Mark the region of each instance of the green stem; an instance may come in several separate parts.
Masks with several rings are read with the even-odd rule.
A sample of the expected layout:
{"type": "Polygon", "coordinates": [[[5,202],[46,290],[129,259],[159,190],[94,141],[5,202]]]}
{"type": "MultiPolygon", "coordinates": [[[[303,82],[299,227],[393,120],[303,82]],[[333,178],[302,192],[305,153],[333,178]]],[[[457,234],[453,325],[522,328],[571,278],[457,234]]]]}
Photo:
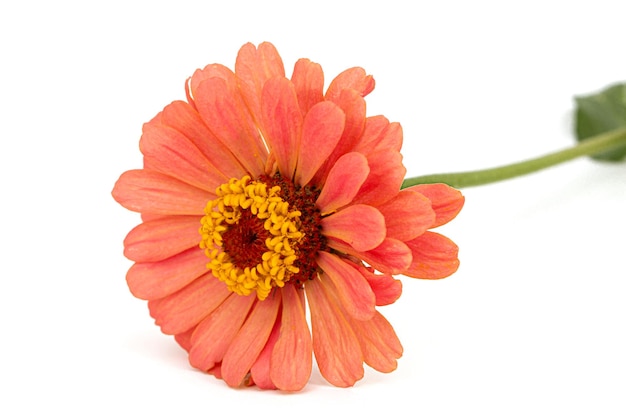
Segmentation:
{"type": "Polygon", "coordinates": [[[482,170],[428,175],[409,178],[405,179],[401,187],[404,188],[419,184],[430,183],[445,183],[455,188],[459,188],[482,185],[500,181],[527,174],[565,162],[586,155],[592,155],[622,147],[626,147],[626,128],[619,128],[584,140],[572,147],[536,158],[508,165],[482,170]]]}

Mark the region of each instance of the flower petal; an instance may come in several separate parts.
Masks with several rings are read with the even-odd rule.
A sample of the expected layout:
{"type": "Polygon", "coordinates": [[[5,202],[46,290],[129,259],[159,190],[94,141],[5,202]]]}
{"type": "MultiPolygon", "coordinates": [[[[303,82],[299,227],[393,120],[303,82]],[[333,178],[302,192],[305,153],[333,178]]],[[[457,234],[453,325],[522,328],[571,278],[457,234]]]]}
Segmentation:
{"type": "Polygon", "coordinates": [[[324,274],[321,278],[323,280],[326,278],[330,279],[334,288],[333,292],[339,300],[344,310],[351,316],[358,320],[367,320],[371,318],[375,311],[375,296],[367,281],[359,271],[337,256],[323,251],[319,251],[317,261],[324,274]]]}
{"type": "Polygon", "coordinates": [[[292,285],[287,285],[282,288],[283,307],[280,334],[271,355],[271,362],[270,376],[275,386],[282,390],[289,391],[297,391],[302,389],[310,378],[312,367],[312,340],[306,318],[303,292],[298,290],[292,285]]]}
{"type": "Polygon", "coordinates": [[[278,315],[271,333],[263,349],[250,370],[252,380],[260,389],[275,389],[277,388],[270,376],[271,365],[270,362],[272,353],[278,339],[280,332],[281,324],[280,315],[278,315]]]}
{"type": "Polygon", "coordinates": [[[129,232],[124,241],[124,254],[127,258],[136,262],[154,262],[163,260],[198,245],[200,239],[198,231],[201,217],[197,216],[167,216],[167,217],[145,222],[139,225],[129,232]]]}
{"type": "Polygon", "coordinates": [[[166,175],[155,171],[141,169],[127,171],[122,174],[116,183],[112,192],[113,197],[119,204],[132,211],[155,214],[168,215],[203,215],[205,206],[208,201],[214,198],[214,194],[197,188],[166,175]]]}
{"type": "Polygon", "coordinates": [[[337,157],[345,153],[352,151],[359,142],[365,128],[366,114],[366,103],[362,96],[361,97],[356,90],[349,89],[342,91],[337,100],[333,101],[346,113],[346,126],[343,133],[340,145],[337,150],[338,154],[337,157]]]}
{"type": "Polygon", "coordinates": [[[228,83],[236,84],[236,77],[232,70],[221,64],[213,63],[215,64],[210,64],[201,69],[196,70],[189,80],[189,87],[191,91],[191,94],[194,100],[199,96],[198,89],[199,85],[204,81],[213,78],[220,78],[224,80],[228,83]]]}
{"type": "Polygon", "coordinates": [[[371,206],[358,204],[346,207],[322,219],[321,224],[324,235],[340,239],[349,244],[356,250],[360,252],[373,249],[382,243],[386,236],[387,231],[384,217],[379,210],[371,206]]]}
{"type": "Polygon", "coordinates": [[[256,302],[244,324],[228,348],[224,356],[221,369],[223,379],[229,386],[236,387],[240,386],[265,345],[275,322],[280,304],[280,297],[271,295],[264,300],[256,302]]]}
{"type": "Polygon", "coordinates": [[[188,353],[191,348],[191,337],[194,330],[195,332],[195,327],[193,327],[188,330],[184,332],[176,334],[174,337],[176,342],[188,353]]]}
{"type": "Polygon", "coordinates": [[[214,376],[218,379],[222,379],[221,366],[221,362],[217,362],[210,368],[206,370],[207,373],[214,376]]]}
{"type": "Polygon", "coordinates": [[[329,248],[330,247],[344,253],[352,255],[364,261],[372,266],[377,270],[386,274],[401,274],[411,265],[412,255],[411,250],[404,242],[391,238],[386,238],[381,245],[372,250],[360,253],[347,244],[331,237],[328,241],[329,248]]]}
{"type": "Polygon", "coordinates": [[[366,107],[365,100],[354,90],[343,90],[338,98],[334,101],[341,109],[345,115],[345,126],[341,138],[332,153],[316,174],[314,183],[324,183],[329,171],[340,157],[349,152],[353,152],[359,141],[365,127],[366,111],[366,107]]]}
{"type": "Polygon", "coordinates": [[[459,268],[458,251],[458,246],[445,236],[430,231],[406,243],[412,252],[412,262],[410,266],[403,274],[412,277],[426,279],[440,279],[448,276],[455,272],[459,268]]]}
{"type": "Polygon", "coordinates": [[[391,372],[397,368],[397,359],[401,357],[403,352],[402,346],[393,328],[385,318],[376,310],[374,317],[367,321],[362,321],[349,319],[351,325],[359,341],[361,349],[363,353],[365,363],[374,369],[380,372],[391,372]]]}
{"type": "Polygon", "coordinates": [[[344,71],[332,80],[324,97],[328,100],[336,100],[344,89],[352,89],[357,91],[363,98],[374,89],[375,85],[374,79],[371,75],[367,75],[364,69],[359,67],[354,67],[344,71]]]}
{"type": "Polygon", "coordinates": [[[325,379],[335,386],[344,387],[351,386],[364,376],[363,357],[358,340],[346,319],[332,297],[324,288],[321,280],[311,280],[306,283],[305,288],[310,307],[311,315],[313,349],[320,372],[325,379]]]}
{"type": "Polygon", "coordinates": [[[375,206],[380,205],[387,201],[396,195],[399,191],[405,176],[406,170],[402,163],[402,156],[399,152],[389,149],[382,150],[367,157],[368,166],[370,167],[370,173],[357,194],[354,199],[354,203],[370,204],[375,206]]]}
{"type": "Polygon", "coordinates": [[[384,217],[387,228],[387,236],[403,241],[410,240],[424,233],[427,229],[431,228],[435,220],[435,213],[431,206],[431,200],[418,193],[406,190],[401,190],[395,197],[378,207],[384,217]]]}
{"type": "Polygon", "coordinates": [[[235,70],[243,96],[255,120],[260,124],[261,110],[261,97],[264,84],[269,79],[277,76],[284,77],[285,73],[282,60],[275,47],[271,43],[265,42],[259,45],[257,49],[253,44],[249,43],[243,46],[240,50],[236,59],[235,70]]]}
{"type": "Polygon", "coordinates": [[[361,153],[352,152],[341,156],[331,169],[316,203],[322,213],[330,213],[350,203],[358,192],[361,186],[368,176],[370,171],[366,158],[361,153]]]}
{"type": "Polygon", "coordinates": [[[210,130],[224,145],[228,147],[250,174],[255,177],[261,175],[264,171],[267,154],[255,124],[236,88],[228,85],[226,81],[220,78],[211,78],[200,83],[197,90],[196,105],[201,116],[210,130]]]}
{"type": "Polygon", "coordinates": [[[367,268],[359,264],[357,268],[367,280],[376,298],[376,306],[382,306],[392,304],[399,298],[402,292],[402,282],[391,275],[387,274],[376,274],[371,268],[367,268]]]}
{"type": "Polygon", "coordinates": [[[186,331],[195,326],[205,317],[218,307],[231,293],[223,283],[214,277],[211,273],[207,273],[192,282],[180,290],[163,298],[149,301],[148,306],[152,316],[165,334],[178,334],[186,331]]]}
{"type": "Polygon", "coordinates": [[[276,159],[280,173],[286,178],[291,180],[294,176],[299,150],[303,119],[299,106],[294,86],[289,80],[283,77],[276,77],[268,80],[263,87],[261,104],[263,133],[271,152],[276,159]]]}
{"type": "Polygon", "coordinates": [[[144,125],[140,143],[140,149],[144,156],[144,167],[158,171],[201,189],[212,192],[221,184],[229,179],[215,169],[192,142],[179,132],[171,128],[148,123],[144,125]]]}
{"type": "Polygon", "coordinates": [[[191,341],[192,346],[189,352],[189,360],[192,366],[205,371],[209,370],[221,361],[247,316],[253,304],[256,299],[256,295],[242,296],[232,293],[224,302],[198,325],[192,336],[191,341]]]}
{"type": "Polygon", "coordinates": [[[361,152],[367,155],[371,154],[383,149],[390,149],[400,152],[403,140],[403,132],[400,124],[396,122],[390,123],[383,115],[379,115],[366,118],[365,127],[361,139],[354,150],[361,152]]]}
{"type": "Polygon", "coordinates": [[[416,191],[422,194],[431,200],[432,207],[436,214],[436,219],[433,227],[437,227],[445,224],[455,218],[460,211],[464,204],[464,197],[459,190],[454,189],[446,184],[438,183],[440,184],[422,184],[411,187],[407,189],[416,191]]]}
{"type": "Polygon", "coordinates": [[[179,254],[164,260],[156,262],[136,263],[127,272],[126,279],[130,290],[135,297],[147,300],[162,298],[171,294],[179,290],[190,283],[195,279],[206,273],[206,258],[202,250],[198,248],[193,248],[179,254]]]}
{"type": "Polygon", "coordinates": [[[241,178],[247,173],[240,163],[227,146],[218,140],[205,124],[195,108],[188,103],[181,101],[176,101],[165,107],[161,114],[161,123],[176,130],[191,140],[194,144],[202,153],[212,166],[214,170],[218,170],[226,177],[232,177],[241,178]]]}
{"type": "Polygon", "coordinates": [[[168,217],[178,217],[176,216],[167,215],[163,215],[148,213],[140,213],[140,217],[142,221],[142,222],[146,222],[156,220],[162,219],[168,217]]]}
{"type": "Polygon", "coordinates": [[[302,136],[299,151],[295,177],[294,182],[299,185],[304,186],[310,181],[335,148],[341,137],[344,129],[345,121],[345,115],[339,107],[331,102],[320,102],[312,107],[310,111],[305,115],[302,128],[302,136]]]}
{"type": "Polygon", "coordinates": [[[324,76],[322,68],[319,64],[312,62],[309,59],[303,58],[296,62],[291,80],[294,84],[298,100],[302,114],[306,114],[314,105],[324,100],[323,90],[324,84],[324,76]]]}

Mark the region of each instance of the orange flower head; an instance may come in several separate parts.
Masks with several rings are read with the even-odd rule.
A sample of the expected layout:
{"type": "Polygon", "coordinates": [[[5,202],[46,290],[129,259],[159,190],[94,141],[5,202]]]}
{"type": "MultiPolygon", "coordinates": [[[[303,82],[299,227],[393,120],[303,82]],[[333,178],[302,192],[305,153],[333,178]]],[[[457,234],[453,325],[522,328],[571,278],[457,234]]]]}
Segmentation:
{"type": "Polygon", "coordinates": [[[144,126],[139,146],[144,156],[144,168],[122,173],[113,190],[113,197],[125,208],[141,213],[142,223],[130,232],[124,242],[126,257],[135,262],[126,275],[129,288],[136,297],[147,300],[150,313],[164,333],[174,335],[177,342],[188,352],[191,365],[223,379],[230,387],[254,384],[262,388],[296,391],[304,388],[311,374],[313,354],[323,377],[335,386],[350,386],[363,377],[363,363],[383,373],[394,370],[403,350],[393,328],[375,307],[393,303],[401,295],[401,283],[393,274],[430,279],[444,278],[458,269],[457,246],[447,238],[430,230],[455,218],[464,203],[463,195],[444,184],[422,185],[400,190],[406,172],[401,157],[402,129],[382,116],[366,116],[365,96],[374,89],[374,79],[361,68],[350,68],[333,79],[325,92],[321,66],[306,59],[297,60],[291,78],[286,78],[282,60],[272,43],[245,44],[238,53],[234,71],[215,63],[195,72],[186,82],[187,100],[173,102],[144,126]]]}

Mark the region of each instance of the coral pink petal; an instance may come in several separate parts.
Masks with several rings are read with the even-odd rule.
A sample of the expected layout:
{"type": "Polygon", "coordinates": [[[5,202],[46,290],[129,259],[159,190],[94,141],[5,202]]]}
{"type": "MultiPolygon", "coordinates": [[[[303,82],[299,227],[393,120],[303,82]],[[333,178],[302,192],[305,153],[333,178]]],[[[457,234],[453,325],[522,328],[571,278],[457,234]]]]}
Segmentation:
{"type": "Polygon", "coordinates": [[[172,128],[145,123],[140,142],[140,149],[144,156],[144,166],[166,174],[201,189],[213,192],[221,184],[229,180],[213,167],[198,148],[185,136],[172,128]]]}
{"type": "Polygon", "coordinates": [[[392,275],[386,274],[376,274],[370,269],[360,265],[356,267],[367,280],[376,298],[376,306],[382,306],[392,304],[399,298],[402,292],[402,281],[395,279],[392,275]]]}
{"type": "Polygon", "coordinates": [[[347,152],[352,151],[360,140],[365,128],[366,116],[366,101],[354,90],[344,90],[335,102],[346,114],[346,124],[340,144],[337,150],[340,155],[347,152]]]}
{"type": "MultiPolygon", "coordinates": [[[[169,217],[175,217],[175,216],[146,213],[141,213],[140,215],[141,219],[143,222],[147,222],[155,220],[157,220],[169,217]]],[[[199,216],[194,216],[197,217],[199,216]]]]}
{"type": "Polygon", "coordinates": [[[198,248],[193,248],[179,254],[164,260],[156,262],[136,263],[128,270],[126,277],[127,283],[133,295],[140,299],[149,300],[162,298],[171,294],[179,290],[190,283],[195,279],[206,273],[206,257],[203,251],[198,248]]]}
{"type": "Polygon", "coordinates": [[[363,361],[363,355],[358,340],[335,300],[324,288],[320,280],[307,281],[305,288],[310,307],[311,316],[313,348],[321,375],[332,384],[341,387],[349,387],[364,376],[363,361]]]}
{"type": "Polygon", "coordinates": [[[132,211],[163,215],[203,215],[205,207],[208,201],[214,199],[214,194],[202,190],[156,171],[146,170],[131,170],[123,173],[115,184],[112,194],[115,200],[124,207],[132,211]]]}
{"type": "Polygon", "coordinates": [[[394,371],[397,367],[397,359],[401,357],[403,352],[402,346],[393,328],[385,318],[377,311],[374,316],[368,321],[361,321],[350,319],[350,323],[359,341],[361,349],[363,353],[365,363],[377,371],[386,373],[394,371]]]}
{"type": "Polygon", "coordinates": [[[366,114],[366,104],[364,99],[354,90],[344,90],[334,102],[343,110],[346,115],[346,119],[345,128],[339,145],[335,151],[333,161],[345,153],[353,151],[360,140],[365,128],[366,114]]]}
{"type": "MultiPolygon", "coordinates": [[[[375,116],[371,116],[366,118],[363,132],[359,141],[353,150],[366,154],[366,155],[372,152],[378,145],[383,132],[388,127],[389,123],[388,119],[380,114],[375,116]]],[[[381,146],[381,148],[385,148],[388,146],[381,146]]]]}
{"type": "Polygon", "coordinates": [[[264,171],[267,154],[260,137],[254,121],[245,106],[243,100],[234,86],[229,86],[225,80],[218,78],[211,78],[200,83],[197,94],[196,105],[201,116],[210,130],[224,145],[228,147],[250,174],[254,177],[261,175],[264,171]]]}
{"type": "Polygon", "coordinates": [[[270,296],[264,300],[257,302],[252,309],[242,328],[239,331],[226,352],[222,361],[222,368],[221,366],[222,377],[227,384],[232,387],[236,387],[241,386],[244,379],[259,356],[269,337],[275,322],[280,304],[280,297],[274,297],[270,296]]]}
{"type": "Polygon", "coordinates": [[[378,207],[384,217],[387,228],[387,236],[393,238],[403,241],[410,240],[420,235],[430,228],[431,228],[435,220],[435,213],[431,206],[431,201],[419,193],[403,190],[398,193],[395,197],[378,207]]]}
{"type": "Polygon", "coordinates": [[[198,229],[200,224],[201,216],[168,216],[166,217],[144,222],[133,229],[131,231],[124,240],[124,254],[127,258],[136,262],[156,262],[170,257],[198,245],[199,239],[198,229]]]}
{"type": "Polygon", "coordinates": [[[271,354],[271,363],[270,376],[275,386],[284,391],[297,391],[302,389],[310,378],[312,367],[312,341],[306,318],[303,292],[298,290],[292,285],[286,285],[282,290],[283,305],[280,335],[271,354]]]}
{"type": "Polygon", "coordinates": [[[349,152],[353,152],[355,147],[358,143],[365,127],[366,106],[365,101],[355,90],[344,90],[335,102],[345,114],[345,126],[341,138],[338,143],[333,152],[315,176],[315,183],[323,183],[329,171],[338,159],[343,155],[349,152]]]}
{"type": "Polygon", "coordinates": [[[430,231],[406,243],[413,253],[411,266],[403,273],[410,277],[426,279],[440,279],[448,276],[455,272],[459,268],[458,251],[458,246],[445,236],[430,231]]]}
{"type": "Polygon", "coordinates": [[[244,322],[253,304],[256,299],[256,295],[242,296],[232,293],[224,302],[198,325],[192,336],[191,341],[192,346],[189,352],[189,360],[192,366],[205,371],[209,370],[222,361],[224,356],[244,322]]]}
{"type": "Polygon", "coordinates": [[[295,183],[302,186],[306,185],[314,176],[333,151],[342,136],[345,124],[345,115],[339,107],[331,102],[320,102],[312,107],[311,109],[305,116],[302,129],[302,134],[297,163],[295,179],[295,183]]]}
{"type": "Polygon", "coordinates": [[[291,80],[294,84],[298,100],[302,114],[306,114],[314,105],[324,100],[323,92],[324,82],[324,75],[321,67],[319,64],[312,62],[309,59],[303,58],[296,62],[291,80]]]}
{"type": "Polygon", "coordinates": [[[412,255],[411,249],[403,242],[392,238],[386,238],[381,245],[372,250],[364,252],[355,251],[352,247],[345,243],[335,239],[329,238],[328,243],[329,247],[354,256],[363,260],[381,272],[387,274],[401,274],[411,265],[412,255]]]}
{"type": "Polygon", "coordinates": [[[322,219],[321,224],[324,235],[339,239],[349,244],[356,250],[360,252],[373,249],[382,243],[386,236],[387,232],[385,218],[378,209],[368,205],[361,205],[357,204],[346,207],[322,219]]]}
{"type": "Polygon", "coordinates": [[[351,316],[358,320],[367,320],[371,318],[375,311],[376,298],[367,281],[360,272],[346,261],[333,254],[321,250],[318,254],[317,263],[324,273],[320,279],[330,279],[331,283],[325,285],[334,287],[333,292],[339,300],[344,310],[351,316]]]}
{"type": "Polygon", "coordinates": [[[375,81],[371,75],[367,75],[364,69],[359,67],[355,67],[346,70],[341,73],[331,81],[325,96],[326,99],[333,101],[337,99],[343,90],[348,89],[356,90],[363,98],[375,88],[375,81]]]}
{"type": "Polygon", "coordinates": [[[422,184],[411,187],[407,189],[416,191],[422,194],[431,200],[432,207],[436,214],[436,219],[433,227],[437,227],[447,223],[456,217],[464,204],[464,197],[459,190],[454,189],[446,184],[439,183],[437,184],[422,184]]]}
{"type": "Polygon", "coordinates": [[[348,204],[352,201],[366,179],[370,172],[367,160],[361,153],[352,152],[341,156],[331,169],[316,203],[322,213],[330,213],[348,204]]]}
{"type": "Polygon", "coordinates": [[[387,127],[377,141],[376,150],[383,149],[392,149],[400,152],[403,142],[403,130],[400,123],[395,122],[391,122],[387,127]]]}
{"type": "Polygon", "coordinates": [[[243,46],[240,50],[237,57],[235,67],[235,72],[237,77],[246,102],[257,122],[260,123],[261,107],[261,97],[264,84],[269,79],[277,76],[284,77],[285,73],[283,63],[281,58],[274,46],[271,43],[265,42],[259,45],[258,49],[250,43],[243,46]]]}
{"type": "Polygon", "coordinates": [[[371,172],[365,181],[354,199],[354,203],[370,204],[376,206],[384,203],[396,195],[399,191],[405,176],[406,170],[402,164],[402,157],[400,153],[390,149],[388,150],[383,150],[367,156],[367,160],[371,172]]]}
{"type": "Polygon", "coordinates": [[[193,333],[194,330],[195,332],[195,327],[193,327],[188,330],[184,332],[176,334],[174,337],[176,342],[188,353],[191,348],[191,337],[193,333]]]}
{"type": "Polygon", "coordinates": [[[292,179],[294,176],[299,150],[303,119],[299,106],[295,89],[291,81],[283,77],[276,77],[268,80],[263,87],[261,104],[263,133],[271,152],[275,157],[280,172],[285,178],[292,179]]]}
{"type": "Polygon", "coordinates": [[[217,362],[210,368],[206,370],[207,373],[212,375],[219,379],[222,379],[221,366],[221,362],[217,362]]]}
{"type": "Polygon", "coordinates": [[[226,145],[219,141],[204,123],[197,111],[190,104],[180,101],[176,101],[165,107],[161,115],[161,122],[166,126],[168,126],[178,131],[189,139],[202,153],[209,162],[214,170],[220,171],[222,175],[229,178],[233,177],[240,178],[244,176],[247,172],[226,145]]]}
{"type": "Polygon", "coordinates": [[[403,141],[403,132],[400,124],[396,122],[391,123],[383,116],[379,115],[366,118],[365,128],[360,141],[354,150],[368,155],[379,150],[388,149],[394,150],[400,152],[403,141]]]}
{"type": "Polygon", "coordinates": [[[258,387],[262,389],[275,389],[277,388],[270,376],[271,367],[270,364],[272,353],[275,345],[279,337],[281,325],[280,314],[279,314],[275,322],[271,333],[263,349],[250,370],[251,378],[258,387]]]}
{"type": "Polygon", "coordinates": [[[221,64],[208,64],[205,68],[196,70],[189,81],[189,85],[193,98],[195,99],[199,96],[198,89],[199,85],[204,81],[213,78],[220,78],[224,80],[228,83],[236,84],[236,80],[235,75],[231,69],[221,64]]]}
{"type": "Polygon", "coordinates": [[[152,316],[165,334],[179,334],[195,326],[205,317],[218,307],[231,293],[223,283],[214,277],[211,273],[207,273],[192,282],[177,292],[163,298],[149,301],[148,306],[152,316]]]}

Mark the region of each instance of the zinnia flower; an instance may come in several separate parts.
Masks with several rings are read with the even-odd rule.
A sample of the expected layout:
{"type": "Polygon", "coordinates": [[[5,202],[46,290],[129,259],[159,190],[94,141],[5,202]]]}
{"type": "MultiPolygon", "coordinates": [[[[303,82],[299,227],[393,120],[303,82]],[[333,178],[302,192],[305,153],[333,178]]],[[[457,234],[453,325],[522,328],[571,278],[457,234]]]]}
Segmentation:
{"type": "Polygon", "coordinates": [[[258,45],[244,44],[237,57],[234,72],[218,63],[196,71],[186,84],[187,101],[174,101],[144,126],[139,148],[144,156],[144,168],[123,173],[113,189],[113,197],[125,208],[141,213],[142,221],[126,238],[124,255],[134,262],[126,277],[133,295],[148,302],[150,313],[165,334],[171,334],[188,353],[190,365],[223,379],[231,387],[254,384],[264,389],[301,390],[310,378],[313,354],[323,377],[335,386],[351,386],[363,376],[363,363],[383,373],[394,370],[403,350],[393,328],[375,307],[392,303],[401,295],[401,283],[393,274],[432,279],[448,276],[458,268],[457,247],[450,239],[429,230],[455,218],[464,203],[461,193],[443,184],[422,185],[400,190],[406,172],[401,158],[402,129],[382,116],[367,117],[364,97],[374,89],[374,79],[361,68],[350,68],[333,79],[325,93],[322,67],[304,58],[297,61],[291,79],[286,78],[282,60],[272,43],[258,45]]]}

